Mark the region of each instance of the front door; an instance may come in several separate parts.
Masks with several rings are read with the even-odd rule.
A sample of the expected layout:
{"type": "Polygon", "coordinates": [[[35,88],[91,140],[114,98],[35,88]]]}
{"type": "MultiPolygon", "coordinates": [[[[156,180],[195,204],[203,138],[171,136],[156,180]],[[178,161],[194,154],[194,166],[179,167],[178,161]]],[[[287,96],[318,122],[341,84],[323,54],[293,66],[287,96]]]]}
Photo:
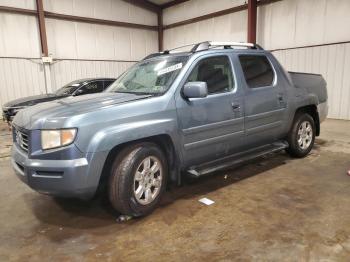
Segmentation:
{"type": "Polygon", "coordinates": [[[240,89],[238,89],[230,57],[226,55],[213,55],[197,59],[190,68],[187,74],[185,83],[197,81],[203,81],[207,83],[208,91],[208,96],[204,98],[186,99],[180,93],[176,98],[176,102],[179,125],[181,130],[181,135],[184,161],[187,166],[199,164],[209,160],[217,159],[232,152],[233,148],[239,149],[244,133],[243,102],[244,97],[240,89]]]}

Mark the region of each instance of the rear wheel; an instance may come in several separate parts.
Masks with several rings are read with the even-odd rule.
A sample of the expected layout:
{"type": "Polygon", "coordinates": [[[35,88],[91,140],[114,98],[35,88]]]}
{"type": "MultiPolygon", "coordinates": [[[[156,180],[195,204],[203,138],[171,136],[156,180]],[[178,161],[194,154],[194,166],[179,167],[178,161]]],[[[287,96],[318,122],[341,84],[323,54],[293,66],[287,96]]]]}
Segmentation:
{"type": "Polygon", "coordinates": [[[124,150],[121,157],[117,157],[112,167],[109,183],[109,198],[113,207],[124,215],[138,216],[142,216],[146,215],[154,210],[159,202],[161,197],[165,190],[168,170],[167,167],[167,163],[162,150],[152,143],[143,143],[124,150]]]}
{"type": "Polygon", "coordinates": [[[286,150],[291,156],[301,158],[306,156],[311,150],[314,144],[316,130],[315,129],[315,124],[313,118],[307,113],[297,114],[294,120],[292,128],[288,135],[289,148],[286,150]]]}

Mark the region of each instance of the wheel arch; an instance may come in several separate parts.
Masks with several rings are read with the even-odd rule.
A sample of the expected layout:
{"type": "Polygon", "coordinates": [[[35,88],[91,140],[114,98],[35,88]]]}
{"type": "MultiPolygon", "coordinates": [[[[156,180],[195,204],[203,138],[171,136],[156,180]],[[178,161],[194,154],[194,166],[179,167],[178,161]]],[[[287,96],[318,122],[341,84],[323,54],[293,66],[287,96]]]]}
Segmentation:
{"type": "Polygon", "coordinates": [[[320,121],[318,112],[317,107],[316,105],[312,104],[313,105],[309,105],[303,106],[298,108],[295,113],[294,116],[293,122],[297,115],[304,113],[306,113],[310,115],[313,119],[315,123],[316,132],[316,136],[319,136],[320,134],[320,121]]]}
{"type": "Polygon", "coordinates": [[[180,168],[181,161],[176,151],[174,143],[170,135],[166,134],[161,134],[152,136],[134,140],[119,144],[115,146],[110,150],[104,163],[99,182],[98,191],[104,191],[107,182],[110,175],[110,170],[116,157],[117,157],[127,148],[138,144],[145,143],[152,143],[156,145],[163,151],[168,162],[169,181],[175,183],[180,183],[180,168]]]}

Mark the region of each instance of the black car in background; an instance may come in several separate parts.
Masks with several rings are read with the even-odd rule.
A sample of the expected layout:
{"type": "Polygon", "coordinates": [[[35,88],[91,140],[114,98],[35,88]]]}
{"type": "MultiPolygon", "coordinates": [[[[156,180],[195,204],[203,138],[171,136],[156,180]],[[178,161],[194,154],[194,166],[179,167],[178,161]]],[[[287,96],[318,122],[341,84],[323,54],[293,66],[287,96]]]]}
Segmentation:
{"type": "Polygon", "coordinates": [[[31,96],[10,101],[3,105],[2,109],[3,113],[3,117],[4,121],[11,122],[13,118],[19,110],[31,106],[35,105],[39,103],[51,101],[59,99],[70,96],[78,96],[88,94],[103,92],[109,85],[113,83],[116,79],[110,78],[90,78],[88,79],[82,79],[71,82],[59,89],[53,94],[46,94],[31,96]]]}

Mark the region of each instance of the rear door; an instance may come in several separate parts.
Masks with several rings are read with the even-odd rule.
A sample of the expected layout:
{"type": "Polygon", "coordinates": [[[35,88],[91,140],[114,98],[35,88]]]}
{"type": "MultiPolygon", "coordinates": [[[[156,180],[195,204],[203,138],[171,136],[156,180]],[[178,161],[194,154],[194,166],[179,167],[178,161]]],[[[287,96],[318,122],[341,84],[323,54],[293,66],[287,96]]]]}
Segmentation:
{"type": "Polygon", "coordinates": [[[237,83],[232,65],[231,58],[226,55],[215,55],[199,57],[191,66],[181,85],[181,89],[186,82],[203,81],[207,83],[208,91],[208,96],[204,98],[188,99],[184,98],[180,91],[176,99],[176,105],[183,149],[183,157],[187,166],[199,164],[205,161],[219,158],[230,153],[233,147],[239,149],[244,134],[243,103],[244,96],[237,87],[237,83]]]}
{"type": "Polygon", "coordinates": [[[283,85],[279,85],[279,80],[277,77],[276,71],[268,57],[264,54],[240,54],[238,58],[243,74],[242,84],[244,85],[245,97],[245,103],[244,107],[245,115],[245,131],[247,138],[247,147],[257,146],[275,141],[283,134],[284,118],[286,107],[285,90],[283,85]]]}

